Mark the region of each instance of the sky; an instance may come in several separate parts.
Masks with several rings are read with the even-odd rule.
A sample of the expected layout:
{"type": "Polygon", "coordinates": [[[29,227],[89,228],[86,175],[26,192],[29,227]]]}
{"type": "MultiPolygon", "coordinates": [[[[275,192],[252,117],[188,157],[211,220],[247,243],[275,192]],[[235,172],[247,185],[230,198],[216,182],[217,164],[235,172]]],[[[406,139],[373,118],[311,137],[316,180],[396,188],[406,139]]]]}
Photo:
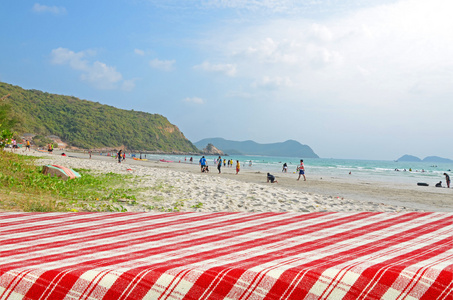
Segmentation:
{"type": "Polygon", "coordinates": [[[423,157],[434,155],[453,159],[452,125],[453,121],[453,0],[288,0],[128,0],[106,1],[22,0],[0,2],[0,81],[30,89],[72,96],[125,109],[161,114],[178,127],[190,141],[196,142],[204,138],[217,137],[238,141],[253,140],[259,143],[273,143],[293,139],[310,146],[322,158],[394,160],[405,154],[423,157]]]}

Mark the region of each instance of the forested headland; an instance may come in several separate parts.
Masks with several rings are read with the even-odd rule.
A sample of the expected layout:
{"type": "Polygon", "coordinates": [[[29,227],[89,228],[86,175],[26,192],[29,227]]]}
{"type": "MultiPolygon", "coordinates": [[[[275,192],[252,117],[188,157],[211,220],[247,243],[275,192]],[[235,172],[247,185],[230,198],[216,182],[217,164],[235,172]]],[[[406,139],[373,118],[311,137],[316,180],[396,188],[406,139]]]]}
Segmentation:
{"type": "Polygon", "coordinates": [[[28,133],[45,136],[54,135],[58,136],[68,145],[84,149],[124,147],[129,150],[136,151],[175,152],[200,152],[197,148],[190,142],[176,126],[172,124],[162,115],[137,111],[120,109],[95,102],[79,99],[75,97],[48,93],[37,90],[26,90],[20,87],[0,82],[0,97],[8,96],[2,101],[10,107],[12,117],[17,120],[12,129],[19,136],[28,133]]]}

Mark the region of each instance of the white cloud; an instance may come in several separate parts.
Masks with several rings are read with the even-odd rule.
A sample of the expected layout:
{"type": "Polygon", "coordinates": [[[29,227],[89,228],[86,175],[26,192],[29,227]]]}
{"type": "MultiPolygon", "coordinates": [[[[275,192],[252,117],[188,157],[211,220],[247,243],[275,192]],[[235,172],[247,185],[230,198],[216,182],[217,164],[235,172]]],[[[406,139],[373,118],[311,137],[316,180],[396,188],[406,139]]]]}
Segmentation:
{"type": "MultiPolygon", "coordinates": [[[[453,21],[448,12],[453,10],[453,2],[438,0],[429,1],[417,0],[402,0],[394,3],[359,9],[349,13],[315,21],[301,18],[270,19],[263,23],[256,23],[247,27],[242,26],[239,32],[236,27],[222,29],[222,36],[215,32],[209,38],[209,48],[218,50],[212,55],[217,60],[230,61],[232,66],[241,70],[241,78],[252,83],[252,87],[267,86],[276,87],[284,83],[275,79],[290,78],[292,83],[283,98],[292,99],[297,97],[291,96],[303,91],[306,97],[299,97],[300,101],[305,101],[310,95],[321,99],[319,105],[330,104],[334,101],[358,103],[364,103],[395,108],[395,103],[402,103],[402,99],[411,97],[418,90],[423,90],[425,94],[437,95],[447,93],[452,96],[451,73],[453,69],[453,57],[450,52],[453,47],[453,36],[451,32],[453,21]],[[213,45],[221,45],[221,47],[210,47],[213,45]]],[[[196,68],[215,71],[215,66],[206,62],[196,68]]]]}
{"type": "Polygon", "coordinates": [[[204,70],[205,71],[212,72],[216,72],[225,74],[228,76],[232,77],[236,75],[237,71],[236,65],[234,64],[212,64],[206,61],[202,63],[202,64],[194,66],[194,69],[204,70]]]}
{"type": "Polygon", "coordinates": [[[274,77],[264,76],[264,77],[260,79],[255,81],[252,83],[252,87],[258,88],[271,89],[277,89],[281,87],[291,87],[293,84],[290,78],[286,77],[285,78],[279,77],[274,77]]]}
{"type": "Polygon", "coordinates": [[[121,73],[116,70],[116,68],[99,61],[91,62],[85,58],[93,55],[96,53],[89,50],[87,51],[75,52],[62,47],[52,50],[51,55],[51,63],[59,65],[69,65],[72,69],[83,72],[80,76],[81,80],[88,82],[97,88],[102,89],[114,89],[118,87],[118,84],[122,82],[123,88],[129,89],[133,88],[133,82],[123,80],[121,73]]]}
{"type": "Polygon", "coordinates": [[[56,15],[65,14],[66,12],[66,8],[63,7],[51,6],[42,5],[38,3],[35,3],[33,7],[33,11],[37,13],[51,13],[56,15]]]}
{"type": "Polygon", "coordinates": [[[199,104],[204,104],[205,102],[202,98],[196,97],[188,97],[183,100],[183,101],[188,103],[199,104]]]}
{"type": "Polygon", "coordinates": [[[149,63],[152,68],[164,71],[172,71],[174,68],[174,64],[177,62],[174,60],[164,60],[154,59],[149,62],[149,63]]]}
{"type": "Polygon", "coordinates": [[[145,52],[143,50],[139,49],[134,49],[134,53],[138,55],[143,56],[145,55],[145,52]]]}

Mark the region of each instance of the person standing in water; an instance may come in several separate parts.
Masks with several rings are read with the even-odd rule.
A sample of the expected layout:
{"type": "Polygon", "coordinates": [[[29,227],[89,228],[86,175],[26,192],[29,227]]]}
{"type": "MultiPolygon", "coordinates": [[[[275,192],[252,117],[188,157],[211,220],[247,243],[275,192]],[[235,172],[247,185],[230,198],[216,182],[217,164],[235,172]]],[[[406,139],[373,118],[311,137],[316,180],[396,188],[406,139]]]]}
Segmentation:
{"type": "Polygon", "coordinates": [[[297,180],[299,180],[302,174],[303,178],[304,176],[304,181],[306,181],[305,172],[303,160],[301,158],[300,163],[300,164],[297,169],[299,172],[299,176],[297,180]]]}

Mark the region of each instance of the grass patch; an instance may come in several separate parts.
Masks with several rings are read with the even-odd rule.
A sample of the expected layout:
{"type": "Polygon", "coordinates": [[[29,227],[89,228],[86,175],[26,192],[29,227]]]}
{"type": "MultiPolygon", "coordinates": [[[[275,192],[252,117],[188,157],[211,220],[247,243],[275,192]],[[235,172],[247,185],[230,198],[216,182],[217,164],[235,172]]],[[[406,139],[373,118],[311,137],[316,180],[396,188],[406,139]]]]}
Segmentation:
{"type": "Polygon", "coordinates": [[[134,201],[136,200],[133,190],[127,187],[134,177],[130,175],[122,175],[113,173],[101,174],[93,174],[90,170],[82,169],[76,169],[83,177],[65,181],[58,178],[42,174],[43,167],[33,165],[33,161],[37,158],[15,154],[10,152],[0,151],[0,209],[8,210],[42,212],[57,211],[123,211],[127,210],[117,201],[120,199],[134,201]]]}

